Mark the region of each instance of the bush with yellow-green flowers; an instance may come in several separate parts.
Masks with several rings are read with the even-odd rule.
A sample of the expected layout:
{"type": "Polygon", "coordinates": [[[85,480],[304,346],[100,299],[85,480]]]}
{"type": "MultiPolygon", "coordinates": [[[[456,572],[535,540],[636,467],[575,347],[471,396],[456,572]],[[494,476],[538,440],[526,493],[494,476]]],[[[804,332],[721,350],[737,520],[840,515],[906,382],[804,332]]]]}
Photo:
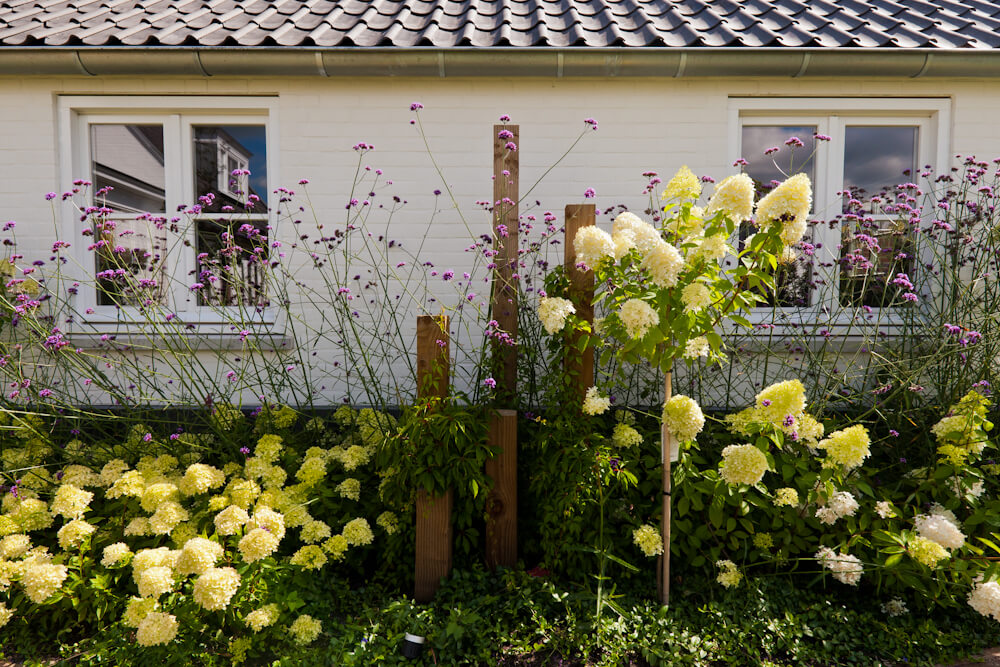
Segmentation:
{"type": "Polygon", "coordinates": [[[371,410],[338,409],[331,420],[306,420],[289,407],[262,410],[255,420],[228,406],[218,406],[214,418],[222,430],[244,429],[241,460],[209,460],[190,437],[161,440],[143,425],[133,426],[125,438],[147,442],[149,453],[132,462],[118,457],[100,462],[83,445],[60,447],[58,435],[48,436],[44,421],[33,420],[30,428],[8,430],[0,454],[6,478],[0,516],[0,623],[5,629],[73,623],[76,635],[95,651],[117,650],[119,658],[218,653],[234,663],[282,649],[302,650],[322,634],[322,624],[306,613],[317,588],[333,578],[372,570],[367,560],[372,549],[398,550],[399,537],[411,520],[406,508],[389,507],[382,500],[372,458],[396,424],[391,416],[371,410]]]}
{"type": "MultiPolygon", "coordinates": [[[[880,476],[890,474],[870,461],[877,455],[898,473],[906,457],[892,457],[893,431],[877,442],[863,424],[853,424],[830,432],[808,412],[804,386],[797,379],[770,385],[757,394],[755,404],[724,419],[733,442],[711,456],[695,443],[681,459],[677,472],[675,519],[678,552],[693,554],[693,565],[725,562],[724,572],[772,572],[775,566],[824,574],[845,585],[856,586],[867,577],[881,591],[925,598],[938,603],[968,603],[985,615],[993,615],[1000,607],[986,603],[1000,573],[995,562],[1000,553],[1000,501],[996,499],[995,465],[986,453],[995,446],[988,435],[993,426],[986,416],[991,403],[982,384],[970,391],[928,430],[937,441],[937,459],[930,465],[910,469],[893,485],[880,484],[880,476]]],[[[637,531],[636,545],[650,539],[637,531]]],[[[726,576],[726,587],[740,580],[735,576],[726,576]]]]}

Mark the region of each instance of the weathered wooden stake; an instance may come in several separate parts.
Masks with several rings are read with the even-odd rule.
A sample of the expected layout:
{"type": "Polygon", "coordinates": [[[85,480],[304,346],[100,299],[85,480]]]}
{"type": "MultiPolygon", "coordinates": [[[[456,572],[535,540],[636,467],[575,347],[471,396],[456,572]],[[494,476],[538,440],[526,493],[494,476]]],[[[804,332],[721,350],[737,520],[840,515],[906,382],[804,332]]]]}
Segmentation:
{"type": "MultiPolygon", "coordinates": [[[[593,204],[579,204],[565,206],[565,224],[564,267],[570,283],[569,298],[576,307],[576,316],[593,324],[594,318],[593,300],[594,296],[594,276],[591,270],[585,272],[576,267],[577,261],[573,241],[579,229],[586,226],[595,224],[595,208],[593,204]]],[[[594,351],[592,345],[588,345],[581,353],[568,355],[566,365],[567,373],[576,375],[581,401],[589,388],[594,385],[594,351]]],[[[582,334],[575,332],[569,335],[567,344],[572,350],[577,350],[578,341],[582,334]]]]}
{"type": "MultiPolygon", "coordinates": [[[[494,269],[491,307],[492,319],[496,320],[498,328],[510,337],[505,342],[495,338],[491,341],[494,355],[497,404],[501,406],[515,406],[517,396],[516,378],[517,370],[518,293],[515,275],[518,271],[519,191],[519,150],[507,147],[512,142],[519,147],[519,125],[494,125],[493,160],[494,185],[493,192],[494,269]]],[[[486,561],[490,567],[515,565],[517,558],[517,436],[516,411],[503,409],[491,418],[489,433],[489,445],[500,450],[498,456],[486,463],[486,472],[493,480],[493,487],[487,500],[486,561]]]]}
{"type": "MultiPolygon", "coordinates": [[[[661,567],[658,578],[661,605],[669,605],[670,576],[671,507],[672,482],[671,477],[671,457],[673,436],[664,422],[661,426],[661,444],[663,464],[662,469],[662,514],[661,527],[663,539],[663,554],[660,558],[661,567]]],[[[672,371],[667,371],[664,382],[665,402],[672,397],[672,371]]]]}
{"type": "MultiPolygon", "coordinates": [[[[440,585],[440,579],[451,573],[453,539],[451,519],[453,493],[450,488],[442,497],[432,497],[422,490],[418,491],[416,500],[415,581],[414,597],[419,602],[429,602],[440,585]]],[[[418,397],[423,400],[438,397],[444,399],[448,393],[449,359],[449,321],[447,315],[436,316],[419,316],[417,322],[417,369],[418,397]]]]}
{"type": "MultiPolygon", "coordinates": [[[[518,334],[518,299],[517,282],[514,276],[518,271],[519,181],[519,150],[509,150],[506,145],[511,142],[519,146],[519,125],[494,125],[494,160],[493,217],[494,249],[497,253],[493,258],[496,266],[493,275],[492,318],[497,321],[499,329],[508,334],[515,342],[518,334]],[[511,133],[514,137],[508,137],[504,131],[511,133]]],[[[498,360],[497,387],[499,405],[513,405],[516,398],[517,347],[493,339],[494,358],[498,360]]]]}
{"type": "Polygon", "coordinates": [[[489,432],[490,446],[500,448],[498,455],[486,462],[486,473],[492,478],[494,485],[486,504],[487,515],[486,542],[486,563],[490,568],[500,566],[513,567],[517,560],[517,411],[500,409],[491,418],[489,432]]]}

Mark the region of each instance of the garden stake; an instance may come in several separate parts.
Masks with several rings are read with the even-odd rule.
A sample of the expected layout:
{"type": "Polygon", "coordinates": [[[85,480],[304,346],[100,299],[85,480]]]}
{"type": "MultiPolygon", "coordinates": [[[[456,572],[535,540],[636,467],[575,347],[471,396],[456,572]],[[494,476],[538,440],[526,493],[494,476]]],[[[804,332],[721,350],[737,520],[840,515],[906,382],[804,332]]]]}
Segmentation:
{"type": "MultiPolygon", "coordinates": [[[[663,553],[661,557],[661,569],[659,579],[661,604],[669,605],[670,571],[670,536],[671,514],[671,465],[672,435],[661,416],[661,446],[663,463],[662,474],[663,493],[662,498],[662,519],[663,553]]],[[[672,370],[666,372],[664,381],[665,403],[672,397],[672,370]]]]}

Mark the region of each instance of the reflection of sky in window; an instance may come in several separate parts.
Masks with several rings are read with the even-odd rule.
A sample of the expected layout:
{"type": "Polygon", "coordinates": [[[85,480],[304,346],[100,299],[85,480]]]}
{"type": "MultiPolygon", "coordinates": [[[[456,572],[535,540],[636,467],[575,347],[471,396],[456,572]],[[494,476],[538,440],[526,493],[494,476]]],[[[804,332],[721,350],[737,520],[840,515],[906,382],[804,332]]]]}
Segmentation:
{"type": "Polygon", "coordinates": [[[860,191],[866,198],[885,188],[892,188],[898,184],[912,180],[912,176],[915,166],[918,127],[862,126],[847,126],[845,137],[844,176],[844,188],[856,193],[860,191]]]}
{"type": "Polygon", "coordinates": [[[250,185],[252,189],[261,199],[266,206],[268,200],[266,154],[266,131],[264,126],[250,126],[228,125],[230,126],[218,126],[231,136],[252,154],[249,161],[250,179],[250,185]]]}
{"type": "Polygon", "coordinates": [[[781,181],[796,173],[805,172],[815,183],[815,138],[816,126],[757,126],[745,125],[742,129],[742,140],[741,149],[742,157],[749,163],[745,170],[749,176],[766,187],[772,180],[781,181]],[[797,137],[806,145],[794,149],[784,144],[790,137],[797,137]],[[765,155],[764,151],[778,146],[779,151],[770,155],[765,155]]]}

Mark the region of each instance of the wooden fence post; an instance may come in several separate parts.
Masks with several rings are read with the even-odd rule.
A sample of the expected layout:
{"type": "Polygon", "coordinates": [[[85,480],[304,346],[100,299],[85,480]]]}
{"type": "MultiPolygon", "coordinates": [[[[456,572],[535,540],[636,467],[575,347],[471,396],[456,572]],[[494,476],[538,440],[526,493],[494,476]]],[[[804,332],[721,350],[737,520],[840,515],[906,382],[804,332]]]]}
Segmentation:
{"type": "Polygon", "coordinates": [[[500,447],[500,452],[486,463],[486,473],[493,479],[494,485],[487,502],[486,564],[492,568],[499,566],[513,567],[517,560],[517,411],[501,409],[491,416],[489,432],[490,445],[500,447]]]}
{"type": "MultiPolygon", "coordinates": [[[[519,141],[519,125],[494,125],[494,156],[493,219],[494,249],[497,253],[493,258],[495,266],[493,274],[492,317],[498,324],[498,328],[509,335],[516,342],[518,331],[518,299],[517,280],[513,277],[518,271],[518,236],[519,220],[518,207],[519,169],[518,150],[509,150],[506,145],[511,142],[517,145],[519,141]],[[514,135],[508,138],[507,133],[514,135]]],[[[494,357],[497,361],[497,393],[500,405],[512,405],[516,399],[517,348],[494,339],[493,344],[494,357]]]]}
{"type": "MultiPolygon", "coordinates": [[[[519,194],[519,150],[507,148],[510,141],[519,147],[519,125],[494,125],[493,162],[494,183],[493,204],[494,264],[491,312],[498,328],[510,337],[506,342],[494,337],[492,343],[498,406],[515,406],[517,394],[516,379],[517,369],[518,295],[516,274],[519,267],[518,242],[519,220],[518,208],[519,194]]],[[[517,414],[514,410],[500,409],[490,418],[489,445],[499,450],[498,456],[486,462],[486,473],[494,483],[486,502],[487,518],[485,542],[485,557],[488,567],[515,566],[517,557],[517,414]]]]}
{"type": "MultiPolygon", "coordinates": [[[[440,579],[451,573],[452,563],[453,537],[451,519],[454,492],[449,488],[443,496],[433,497],[423,490],[419,490],[416,497],[415,584],[414,598],[419,602],[427,602],[432,599],[440,584],[440,579]]],[[[435,397],[446,398],[448,393],[449,365],[449,321],[447,315],[435,316],[419,316],[417,320],[417,369],[418,397],[423,400],[435,397]]]]}
{"type": "MultiPolygon", "coordinates": [[[[565,206],[565,224],[564,267],[570,283],[569,298],[573,303],[578,317],[593,324],[594,318],[593,300],[594,296],[594,276],[592,270],[582,271],[578,267],[573,241],[578,231],[583,227],[595,224],[595,206],[591,204],[578,204],[565,206]]],[[[569,374],[576,376],[582,401],[587,391],[594,383],[594,352],[592,344],[577,355],[568,355],[566,369],[569,374]]],[[[575,332],[569,335],[567,346],[576,351],[577,342],[582,334],[575,332]]]]}

